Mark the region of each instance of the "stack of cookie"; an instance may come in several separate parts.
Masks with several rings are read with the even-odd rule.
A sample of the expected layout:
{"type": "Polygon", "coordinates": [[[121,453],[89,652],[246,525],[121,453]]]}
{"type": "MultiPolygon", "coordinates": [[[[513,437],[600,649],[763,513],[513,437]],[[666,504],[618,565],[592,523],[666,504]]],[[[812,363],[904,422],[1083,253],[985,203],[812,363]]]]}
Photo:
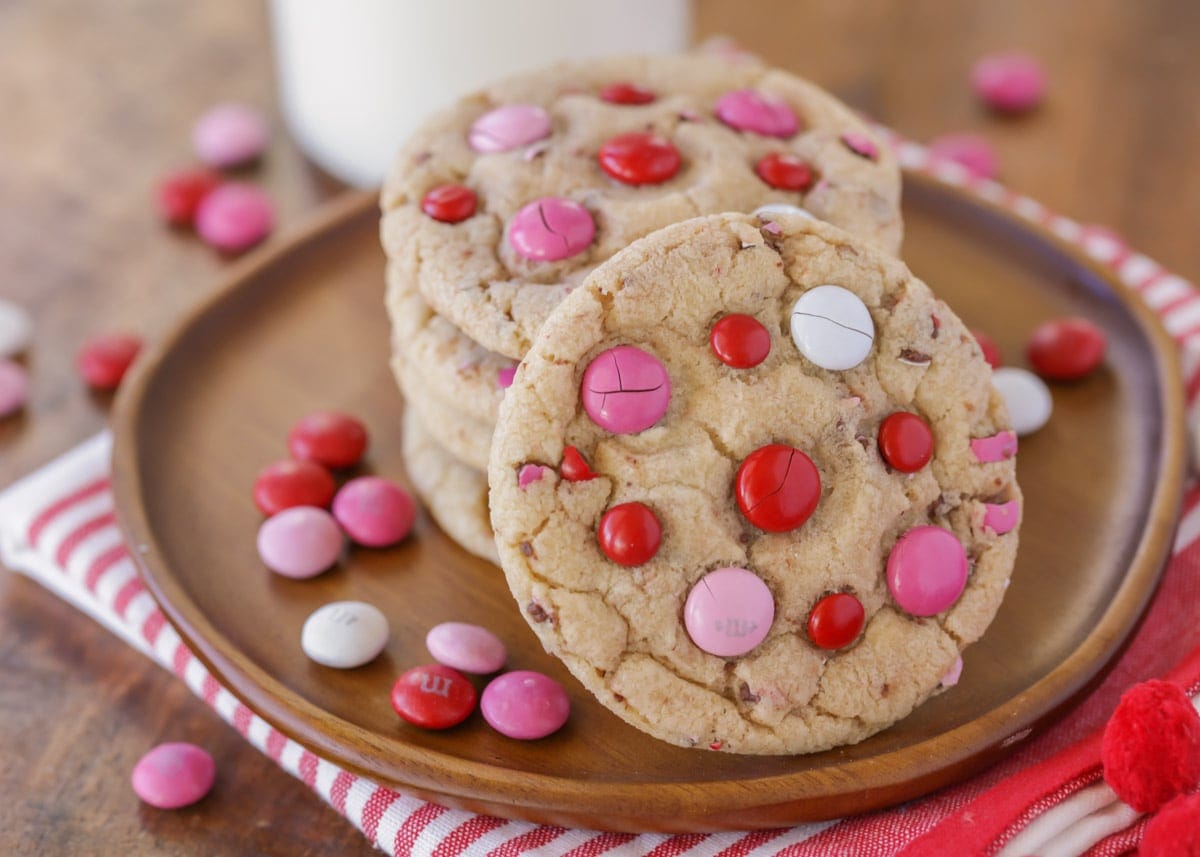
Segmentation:
{"type": "Polygon", "coordinates": [[[899,169],[890,154],[851,110],[809,83],[745,58],[681,55],[572,62],[498,83],[430,119],[402,151],[382,193],[382,240],[389,259],[387,304],[393,323],[393,369],[406,398],[405,457],[412,483],[437,521],[467,551],[497,560],[487,504],[489,451],[504,393],[551,312],[599,265],[638,239],[686,218],[728,211],[752,212],[766,205],[798,208],[853,234],[867,246],[897,253],[902,236],[899,169]]]}

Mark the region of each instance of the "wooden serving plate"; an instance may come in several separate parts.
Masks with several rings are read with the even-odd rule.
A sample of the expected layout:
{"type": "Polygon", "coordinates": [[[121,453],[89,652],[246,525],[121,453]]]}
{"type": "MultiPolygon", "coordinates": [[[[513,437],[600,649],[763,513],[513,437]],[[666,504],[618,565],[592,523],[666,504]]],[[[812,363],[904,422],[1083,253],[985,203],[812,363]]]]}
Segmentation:
{"type": "Polygon", "coordinates": [[[214,675],[263,718],[315,752],[347,768],[441,803],[509,817],[593,828],[680,831],[773,826],[861,812],[916,797],[979,770],[1064,712],[1101,678],[1140,619],[1168,554],[1183,475],[1182,391],[1173,346],[1137,297],[1073,248],[1001,209],[919,175],[908,175],[905,189],[906,259],[970,324],[986,328],[1014,362],[1035,323],[1071,313],[1095,319],[1110,335],[1105,368],[1080,384],[1054,386],[1055,413],[1048,427],[1021,442],[1018,475],[1027,499],[1019,559],[1007,599],[985,638],[966,652],[962,682],[895,726],[857,745],[810,756],[750,757],[673,747],[641,734],[598,705],[540,646],[514,606],[498,569],[461,551],[424,516],[405,545],[386,550],[353,549],[339,568],[307,582],[269,574],[256,556],[255,535],[261,519],[250,498],[258,469],[286,454],[285,435],[296,418],[313,409],[339,408],[364,418],[373,436],[364,470],[403,480],[399,431],[402,404],[387,367],[389,328],[382,306],[383,266],[373,197],[357,195],[334,204],[310,228],[239,265],[223,288],[181,322],[127,379],[115,415],[114,479],[120,523],[164,612],[214,675]],[[401,670],[431,660],[422,643],[429,626],[450,619],[486,624],[509,643],[511,667],[545,671],[568,687],[574,711],[565,729],[542,741],[520,743],[493,732],[477,713],[454,730],[429,733],[400,722],[389,706],[389,687],[401,670]],[[380,659],[355,671],[335,671],[309,662],[298,645],[302,622],[322,603],[347,597],[377,604],[393,623],[390,643],[380,659]]]}

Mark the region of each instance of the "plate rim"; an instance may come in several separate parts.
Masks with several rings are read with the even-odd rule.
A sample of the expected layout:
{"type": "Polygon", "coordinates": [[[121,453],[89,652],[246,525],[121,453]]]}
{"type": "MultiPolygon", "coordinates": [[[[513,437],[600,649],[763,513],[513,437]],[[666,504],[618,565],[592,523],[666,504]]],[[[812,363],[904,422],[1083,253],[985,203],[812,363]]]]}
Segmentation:
{"type": "Polygon", "coordinates": [[[142,473],[137,452],[142,402],[164,361],[188,332],[263,272],[309,242],[323,239],[327,232],[354,223],[378,205],[375,191],[350,191],[323,205],[302,227],[236,262],[223,275],[220,286],[182,314],[140,359],[122,385],[113,410],[112,484],[118,521],[141,577],[163,614],[215,679],[251,710],[288,737],[349,771],[437,802],[512,818],[574,824],[583,816],[594,827],[632,831],[734,829],[777,825],[842,816],[851,798],[856,813],[920,796],[977,771],[1061,716],[1108,673],[1142,619],[1167,562],[1183,496],[1185,462],[1184,395],[1178,349],[1158,319],[1131,286],[1072,241],[996,201],[915,170],[904,169],[904,182],[951,195],[1043,240],[1088,271],[1116,294],[1151,346],[1162,413],[1161,450],[1145,528],[1124,575],[1093,629],[1071,653],[1038,681],[978,717],[903,748],[922,763],[888,771],[887,753],[834,765],[755,777],[640,783],[623,780],[587,782],[526,770],[517,770],[405,743],[402,736],[392,741],[338,717],[338,731],[373,753],[354,752],[343,738],[312,742],[306,736],[329,734],[301,727],[308,721],[329,720],[331,715],[264,673],[255,663],[241,669],[226,653],[235,648],[210,623],[167,568],[140,496],[142,473]],[[688,792],[672,801],[657,800],[652,818],[641,819],[629,809],[645,800],[645,790],[688,792]],[[868,767],[883,784],[864,797],[853,774],[868,767]],[[772,804],[746,798],[786,786],[791,787],[787,798],[772,804]],[[982,750],[965,739],[967,732],[1000,736],[982,750]],[[661,817],[674,803],[682,826],[663,825],[661,817]],[[390,771],[402,765],[408,777],[401,781],[390,771]],[[513,803],[514,788],[527,802],[513,803]],[[408,751],[397,759],[395,744],[408,751]],[[377,758],[388,754],[387,767],[377,758]]]}

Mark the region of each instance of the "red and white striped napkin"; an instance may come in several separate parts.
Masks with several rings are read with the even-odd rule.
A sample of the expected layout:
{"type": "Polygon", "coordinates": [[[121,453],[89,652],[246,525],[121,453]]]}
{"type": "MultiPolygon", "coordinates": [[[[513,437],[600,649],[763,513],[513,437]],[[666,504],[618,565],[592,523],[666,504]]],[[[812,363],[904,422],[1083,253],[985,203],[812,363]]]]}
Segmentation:
{"type": "MultiPolygon", "coordinates": [[[[310,787],[388,854],[570,857],[649,855],[656,857],[759,857],[763,855],[1004,855],[1117,855],[1135,849],[1146,820],[1119,801],[1103,781],[1099,760],[1099,732],[1123,690],[1143,679],[1165,675],[1187,688],[1195,701],[1200,691],[1200,485],[1188,490],[1173,557],[1145,622],[1106,681],[1061,723],[980,776],[911,804],[858,817],[781,829],[705,834],[626,834],[568,829],[507,820],[437,806],[377,784],[311,753],[260,718],[213,678],[182,642],[142,584],[116,525],[109,481],[110,437],[105,433],[90,440],[0,494],[0,558],[10,568],[29,575],[177,675],[252,744],[310,787]]],[[[1184,280],[1130,249],[1105,230],[1088,228],[1047,211],[1042,205],[990,181],[975,179],[955,164],[933,162],[924,148],[889,136],[904,166],[968,188],[1075,243],[1113,269],[1159,316],[1182,350],[1191,431],[1200,426],[1200,295],[1184,280]]]]}

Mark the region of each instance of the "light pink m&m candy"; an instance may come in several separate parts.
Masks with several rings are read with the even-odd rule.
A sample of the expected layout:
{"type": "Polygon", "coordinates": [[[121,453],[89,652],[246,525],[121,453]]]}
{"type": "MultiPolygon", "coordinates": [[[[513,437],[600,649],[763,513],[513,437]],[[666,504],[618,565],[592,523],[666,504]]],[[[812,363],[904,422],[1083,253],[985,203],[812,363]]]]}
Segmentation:
{"type": "Polygon", "coordinates": [[[482,626],[460,622],[445,622],[432,627],[425,638],[426,647],[435,660],[442,664],[467,673],[484,675],[498,671],[503,667],[507,659],[506,647],[499,637],[482,626]]]}
{"type": "Polygon", "coordinates": [[[495,153],[509,151],[529,144],[548,136],[552,130],[549,115],[540,107],[528,104],[508,104],[496,108],[480,116],[472,125],[468,135],[468,142],[475,151],[483,153],[495,153]]]}
{"type": "Polygon", "coordinates": [[[480,701],[480,711],[489,725],[505,736],[520,740],[536,740],[552,734],[564,725],[570,713],[570,702],[565,690],[558,682],[543,674],[532,671],[523,670],[506,673],[491,681],[483,692],[480,701]]]}
{"type": "Polygon", "coordinates": [[[1021,112],[1035,107],[1044,97],[1047,83],[1045,73],[1040,63],[1028,55],[1017,52],[1006,52],[984,56],[974,66],[971,73],[971,84],[978,97],[993,110],[1010,113],[1021,112]]]}
{"type": "Polygon", "coordinates": [[[241,252],[259,243],[269,235],[273,227],[274,216],[272,203],[266,193],[257,187],[244,183],[229,183],[216,188],[201,201],[195,215],[195,229],[200,238],[212,247],[225,252],[241,252]]]}
{"type": "Polygon", "coordinates": [[[576,255],[588,247],[595,236],[595,222],[587,209],[575,202],[561,197],[545,197],[527,204],[518,211],[508,223],[508,242],[520,257],[536,261],[556,261],[576,255]]]}
{"type": "Polygon", "coordinates": [[[24,368],[16,362],[0,358],[0,419],[9,416],[21,410],[24,406],[28,397],[28,375],[24,368]]]}
{"type": "Polygon", "coordinates": [[[193,126],[192,137],[193,149],[200,160],[212,167],[227,168],[247,163],[259,157],[266,147],[269,136],[269,125],[261,112],[247,105],[229,103],[215,106],[201,116],[193,126]]]}
{"type": "Polygon", "coordinates": [[[176,809],[196,803],[208,794],[215,780],[216,767],[212,756],[205,750],[193,744],[178,742],[158,745],[143,756],[134,767],[131,777],[131,785],[136,795],[147,804],[162,809],[176,809]]]}
{"type": "Polygon", "coordinates": [[[599,426],[614,433],[627,434],[640,432],[653,426],[666,412],[670,402],[671,386],[666,368],[657,358],[634,346],[618,346],[601,353],[591,361],[584,373],[581,386],[581,397],[586,413],[599,426]]]}
{"type": "Polygon", "coordinates": [[[397,484],[379,477],[366,476],[350,480],[335,495],[332,505],[332,513],[337,522],[354,542],[369,547],[385,547],[401,541],[410,531],[416,515],[416,505],[410,494],[397,484]]]}
{"type": "Polygon", "coordinates": [[[897,541],[888,558],[886,572],[889,590],[899,606],[914,616],[932,616],[950,607],[960,596],[965,586],[968,570],[968,561],[962,545],[952,533],[937,526],[922,526],[910,530],[897,541]]]}
{"type": "Polygon", "coordinates": [[[726,93],[717,101],[715,111],[719,120],[734,129],[777,138],[789,138],[799,130],[799,119],[788,103],[781,98],[752,89],[742,89],[726,93]]]}
{"type": "Polygon", "coordinates": [[[316,576],[334,564],[342,551],[344,540],[342,532],[332,515],[322,509],[306,506],[298,506],[286,509],[267,519],[260,527],[257,538],[257,547],[261,559],[269,569],[283,576],[300,579],[316,576]]]}
{"type": "Polygon", "coordinates": [[[764,640],[773,622],[775,609],[773,595],[761,578],[746,569],[735,567],[723,567],[706,574],[692,587],[684,606],[685,627],[693,642],[704,651],[722,657],[736,657],[751,651],[764,640]]]}

